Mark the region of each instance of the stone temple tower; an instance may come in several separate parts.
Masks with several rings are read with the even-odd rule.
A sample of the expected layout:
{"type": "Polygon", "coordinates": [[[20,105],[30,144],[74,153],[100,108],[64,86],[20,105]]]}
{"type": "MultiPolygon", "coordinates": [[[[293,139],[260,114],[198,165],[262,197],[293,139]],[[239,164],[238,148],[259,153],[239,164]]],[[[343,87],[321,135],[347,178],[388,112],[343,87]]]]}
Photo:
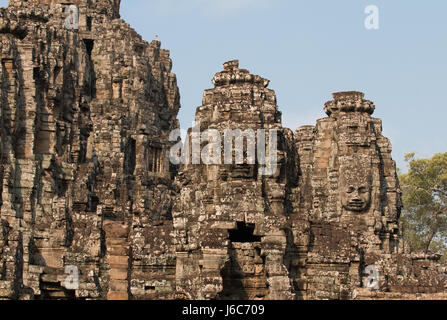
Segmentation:
{"type": "Polygon", "coordinates": [[[169,51],[162,48],[159,39],[147,42],[119,17],[119,0],[40,1],[10,0],[8,8],[0,8],[0,299],[416,299],[446,298],[447,274],[438,254],[412,253],[403,242],[400,223],[401,193],[389,140],[382,135],[382,121],[372,117],[376,105],[359,92],[339,92],[324,107],[327,115],[314,126],[302,126],[294,132],[282,126],[275,92],[268,88],[269,81],[239,67],[238,61],[229,61],[213,78],[214,87],[204,92],[202,104],[196,111],[196,126],[188,132],[181,165],[173,161],[178,143],[171,136],[179,127],[180,94],[169,51]]]}
{"type": "Polygon", "coordinates": [[[294,199],[294,210],[290,217],[294,238],[294,245],[298,248],[308,247],[306,251],[298,250],[297,256],[306,261],[297,265],[291,264],[289,270],[298,296],[307,299],[356,299],[363,295],[367,298],[385,296],[384,292],[394,292],[388,297],[399,297],[403,293],[424,294],[442,292],[444,284],[436,275],[440,270],[435,263],[437,256],[411,253],[404,247],[399,219],[402,206],[401,193],[396,171],[396,165],[391,156],[391,143],[382,134],[382,121],[371,116],[375,109],[374,103],[364,98],[364,94],[359,92],[340,92],[333,94],[334,99],[326,103],[324,109],[329,117],[318,120],[316,126],[303,126],[295,132],[296,149],[300,160],[300,176],[294,199]]]}
{"type": "Polygon", "coordinates": [[[296,135],[301,162],[302,181],[299,193],[305,202],[305,209],[300,214],[309,213],[310,229],[309,250],[307,260],[308,286],[313,288],[307,291],[308,298],[334,298],[347,297],[349,290],[343,290],[362,282],[361,265],[377,252],[397,253],[400,237],[398,221],[401,206],[400,193],[395,164],[391,157],[391,146],[388,140],[382,136],[382,125],[380,120],[371,117],[375,108],[372,102],[364,99],[364,94],[357,92],[343,92],[334,94],[334,100],[326,103],[325,108],[328,118],[318,120],[316,127],[309,126],[298,129],[296,135]],[[344,278],[335,276],[341,274],[346,275],[346,281],[337,282],[332,286],[333,292],[318,291],[318,285],[327,277],[328,281],[344,278]]]}
{"type": "MultiPolygon", "coordinates": [[[[182,187],[174,208],[175,241],[177,256],[177,291],[186,298],[201,299],[287,299],[292,297],[287,271],[283,263],[286,247],[286,234],[284,230],[286,223],[286,188],[288,177],[286,162],[289,151],[288,141],[292,136],[292,132],[281,127],[281,114],[277,109],[275,92],[267,88],[269,81],[239,68],[238,61],[231,61],[224,64],[224,70],[213,77],[214,89],[206,90],[203,96],[203,105],[197,109],[196,122],[200,122],[201,130],[215,130],[222,138],[218,144],[219,148],[217,158],[223,162],[224,152],[224,140],[234,141],[226,130],[230,129],[243,131],[252,130],[254,136],[247,135],[242,137],[245,142],[244,152],[245,158],[243,164],[233,161],[229,164],[216,163],[195,165],[195,164],[181,166],[178,179],[182,187]],[[278,134],[278,167],[269,175],[261,175],[261,164],[247,161],[248,145],[256,139],[254,135],[261,128],[269,132],[276,130],[278,134]]],[[[194,134],[190,130],[189,136],[192,140],[194,134]]],[[[233,150],[229,152],[232,160],[233,150]]]]}
{"type": "Polygon", "coordinates": [[[175,189],[171,180],[171,167],[169,163],[170,131],[178,127],[179,93],[168,50],[161,49],[161,41],[146,42],[119,17],[119,0],[52,1],[30,1],[10,1],[8,9],[0,9],[0,147],[1,162],[0,169],[0,234],[0,297],[16,299],[121,299],[153,297],[156,291],[162,291],[165,297],[174,297],[175,255],[169,234],[172,230],[171,210],[175,189]],[[78,285],[74,287],[66,283],[68,269],[79,275],[78,285]],[[160,242],[153,241],[153,235],[168,240],[160,242]],[[169,280],[158,282],[161,273],[169,280]]]}
{"type": "MultiPolygon", "coordinates": [[[[299,127],[294,134],[282,126],[274,92],[267,88],[269,81],[239,68],[238,61],[224,63],[224,70],[213,77],[214,88],[205,91],[202,106],[197,108],[196,121],[201,127],[189,130],[186,145],[193,149],[198,146],[202,154],[211,152],[208,148],[211,143],[216,162],[203,163],[203,157],[194,163],[195,151],[185,153],[189,161],[181,166],[176,180],[179,188],[173,211],[176,260],[176,291],[178,298],[197,299],[377,299],[412,297],[442,297],[445,283],[437,255],[411,253],[403,242],[399,221],[402,204],[395,163],[391,157],[391,143],[382,134],[382,121],[372,117],[376,106],[359,92],[339,92],[323,107],[328,117],[318,120],[316,126],[299,127]],[[225,146],[227,129],[240,130],[276,129],[278,133],[277,154],[278,158],[276,170],[270,175],[260,175],[261,165],[247,161],[236,165],[219,163],[228,154],[225,146]],[[220,138],[207,145],[211,130],[220,138]],[[205,140],[195,141],[198,136],[205,140]]],[[[250,140],[247,134],[242,153],[248,158],[250,140]]],[[[230,149],[230,157],[237,158],[237,151],[230,149]]]]}

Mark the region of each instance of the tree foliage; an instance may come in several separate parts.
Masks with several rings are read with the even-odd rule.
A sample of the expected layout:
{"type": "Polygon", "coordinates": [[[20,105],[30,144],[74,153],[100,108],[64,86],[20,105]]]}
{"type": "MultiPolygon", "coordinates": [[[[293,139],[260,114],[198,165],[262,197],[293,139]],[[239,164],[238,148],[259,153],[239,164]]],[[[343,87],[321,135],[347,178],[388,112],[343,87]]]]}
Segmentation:
{"type": "Polygon", "coordinates": [[[434,155],[431,159],[416,159],[414,153],[406,155],[405,159],[409,166],[408,173],[399,176],[403,194],[404,211],[402,217],[404,228],[404,237],[409,243],[413,250],[422,250],[426,252],[432,251],[441,252],[447,258],[447,153],[439,154],[434,155]]]}

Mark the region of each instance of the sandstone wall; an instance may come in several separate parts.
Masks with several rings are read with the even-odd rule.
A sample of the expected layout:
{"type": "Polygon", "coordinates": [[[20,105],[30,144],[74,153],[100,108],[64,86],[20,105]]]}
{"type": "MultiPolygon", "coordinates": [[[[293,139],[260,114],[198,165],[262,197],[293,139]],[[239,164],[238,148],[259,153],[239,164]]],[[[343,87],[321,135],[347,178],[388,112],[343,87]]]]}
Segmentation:
{"type": "MultiPolygon", "coordinates": [[[[264,176],[258,172],[260,165],[248,165],[248,149],[243,149],[246,156],[244,165],[189,164],[181,167],[177,179],[180,184],[180,192],[174,206],[174,221],[177,258],[177,291],[183,298],[202,299],[437,299],[445,297],[445,267],[439,264],[440,255],[411,253],[403,242],[399,220],[402,207],[401,194],[395,163],[391,157],[391,144],[382,134],[382,121],[371,116],[376,108],[373,102],[364,99],[364,94],[359,92],[342,92],[334,94],[334,99],[324,105],[328,117],[317,121],[317,125],[300,127],[295,133],[282,127],[274,92],[267,88],[268,81],[239,68],[237,60],[224,63],[224,71],[217,74],[213,80],[215,88],[205,91],[202,105],[197,109],[196,122],[200,122],[202,138],[206,129],[215,129],[223,138],[227,129],[276,129],[279,134],[277,170],[271,175],[264,176]]],[[[219,159],[225,159],[225,142],[217,141],[219,159]]],[[[192,146],[196,132],[191,130],[188,137],[192,146]]],[[[202,154],[208,150],[205,142],[201,140],[202,154]]]]}
{"type": "Polygon", "coordinates": [[[172,230],[171,214],[172,200],[175,193],[168,156],[170,145],[168,136],[171,129],[178,127],[179,94],[168,51],[160,48],[159,40],[147,43],[123,21],[117,18],[118,2],[78,1],[80,16],[79,30],[65,30],[64,5],[59,1],[36,2],[10,1],[10,8],[0,11],[1,71],[1,207],[0,296],[11,298],[137,298],[161,291],[159,296],[173,297],[175,268],[175,257],[170,234],[172,230]],[[66,266],[76,266],[80,273],[80,287],[76,290],[68,290],[65,285],[66,266]]]}
{"type": "MultiPolygon", "coordinates": [[[[246,157],[244,163],[229,165],[216,164],[186,165],[180,168],[178,180],[181,184],[181,190],[175,204],[174,213],[175,239],[177,255],[177,288],[185,297],[194,299],[237,298],[284,299],[292,297],[287,271],[283,263],[286,246],[286,235],[284,231],[286,220],[285,208],[286,200],[287,171],[286,162],[288,152],[286,140],[293,134],[281,127],[281,115],[276,104],[275,92],[267,88],[268,81],[258,76],[251,75],[247,70],[239,69],[237,60],[225,63],[223,72],[216,74],[213,80],[215,88],[205,91],[202,106],[197,109],[196,122],[203,128],[217,130],[220,136],[225,140],[225,129],[256,130],[260,128],[278,131],[279,166],[272,176],[261,175],[259,165],[248,162],[246,157]],[[247,265],[245,256],[262,260],[258,265],[247,265]],[[242,252],[239,248],[245,245],[246,249],[242,252]]],[[[223,157],[225,150],[218,151],[218,158],[223,157]]],[[[218,141],[219,147],[224,146],[224,141],[218,141]]],[[[191,144],[194,138],[190,131],[191,144]]]]}
{"type": "Polygon", "coordinates": [[[364,288],[369,275],[364,273],[368,267],[376,268],[379,281],[377,290],[381,292],[413,292],[424,293],[443,292],[444,286],[441,267],[435,267],[436,256],[420,256],[416,258],[410,254],[403,243],[399,219],[402,206],[400,185],[397,178],[395,162],[391,158],[391,144],[382,134],[382,121],[371,116],[376,108],[372,102],[364,99],[364,94],[357,92],[342,92],[334,94],[334,100],[327,102],[324,108],[329,117],[317,121],[316,127],[306,126],[298,129],[295,133],[298,153],[301,160],[301,174],[298,195],[302,202],[294,215],[299,216],[308,215],[308,229],[299,228],[298,235],[308,247],[304,275],[306,282],[303,297],[310,299],[352,299],[356,297],[356,288],[364,288]],[[416,269],[419,262],[424,264],[424,271],[416,269]],[[409,279],[419,278],[416,282],[409,279]]]}

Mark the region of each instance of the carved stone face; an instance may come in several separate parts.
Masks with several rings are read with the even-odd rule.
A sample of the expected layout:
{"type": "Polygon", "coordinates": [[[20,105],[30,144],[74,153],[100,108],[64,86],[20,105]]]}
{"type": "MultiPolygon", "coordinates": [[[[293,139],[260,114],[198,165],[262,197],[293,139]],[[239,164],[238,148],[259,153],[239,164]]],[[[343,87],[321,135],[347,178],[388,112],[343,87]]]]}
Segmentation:
{"type": "Polygon", "coordinates": [[[341,117],[340,122],[341,122],[340,129],[341,129],[340,138],[341,141],[348,145],[355,146],[369,146],[370,144],[368,139],[369,135],[367,128],[368,125],[364,118],[360,116],[348,115],[350,116],[345,116],[341,117]]]}
{"type": "Polygon", "coordinates": [[[360,185],[353,184],[344,188],[342,198],[343,207],[348,211],[361,212],[365,211],[368,207],[370,203],[371,197],[370,187],[366,184],[358,184],[360,185]]]}
{"type": "Polygon", "coordinates": [[[366,211],[369,207],[371,200],[371,175],[369,170],[363,170],[359,168],[352,167],[350,168],[345,168],[341,171],[340,182],[340,191],[342,204],[344,209],[350,211],[359,213],[366,211]]]}

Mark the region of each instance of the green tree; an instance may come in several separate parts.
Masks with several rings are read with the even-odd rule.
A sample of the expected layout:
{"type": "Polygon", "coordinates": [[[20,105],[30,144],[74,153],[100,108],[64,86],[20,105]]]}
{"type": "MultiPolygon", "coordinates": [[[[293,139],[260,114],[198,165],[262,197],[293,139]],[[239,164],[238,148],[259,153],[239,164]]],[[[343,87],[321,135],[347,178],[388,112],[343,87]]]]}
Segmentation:
{"type": "Polygon", "coordinates": [[[409,243],[413,250],[435,251],[443,253],[445,258],[447,255],[447,153],[440,154],[436,154],[430,159],[416,159],[414,153],[406,155],[405,159],[409,166],[408,173],[399,176],[403,194],[404,212],[403,210],[402,219],[404,227],[404,237],[409,243]]]}

